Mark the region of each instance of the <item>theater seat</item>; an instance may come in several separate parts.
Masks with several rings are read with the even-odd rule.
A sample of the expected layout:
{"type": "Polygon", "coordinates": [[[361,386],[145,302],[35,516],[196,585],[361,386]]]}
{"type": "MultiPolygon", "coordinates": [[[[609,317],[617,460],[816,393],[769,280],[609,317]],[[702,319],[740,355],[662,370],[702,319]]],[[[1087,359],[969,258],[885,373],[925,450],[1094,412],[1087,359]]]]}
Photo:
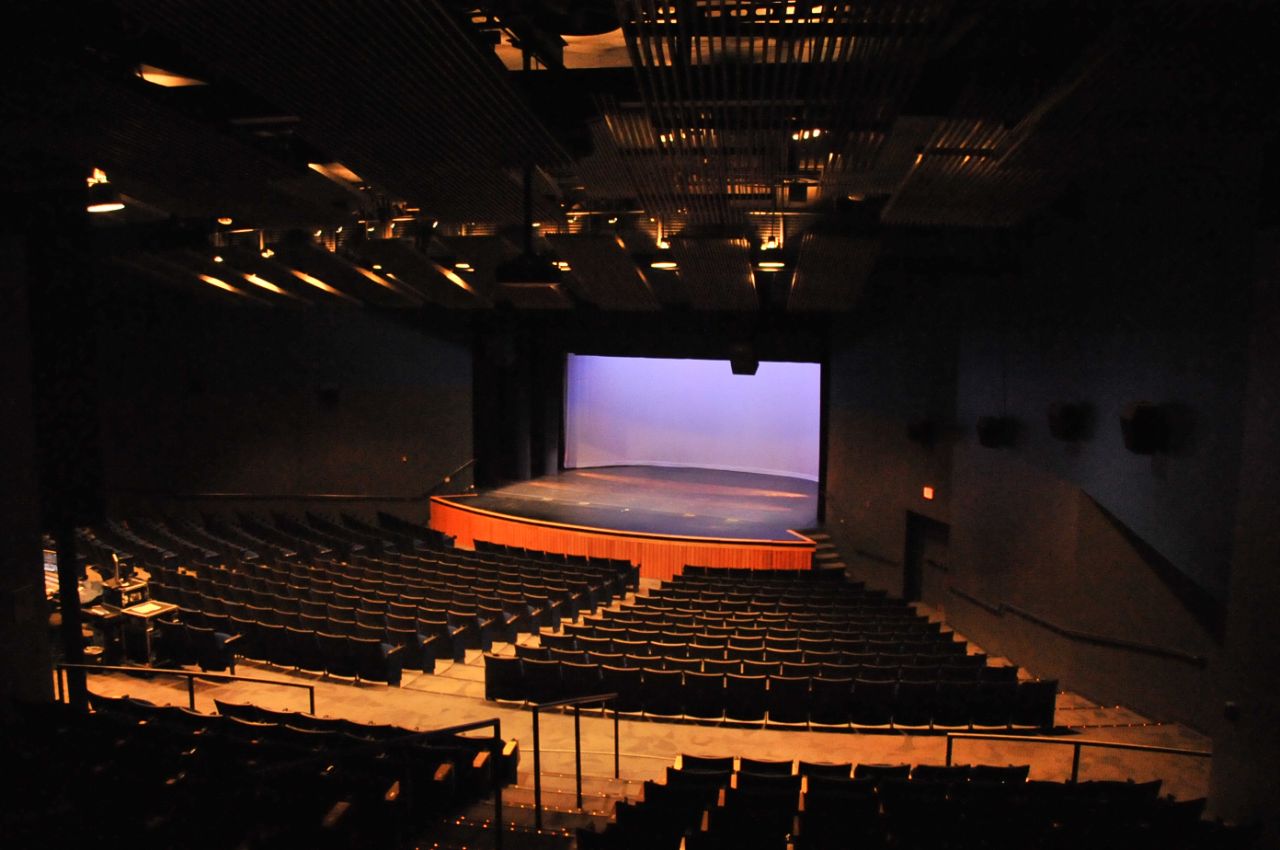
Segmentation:
{"type": "Polygon", "coordinates": [[[355,663],[357,674],[361,680],[383,682],[389,685],[399,686],[402,678],[403,656],[403,647],[390,645],[374,638],[349,638],[349,644],[355,663]]]}
{"type": "Polygon", "coordinates": [[[524,701],[526,694],[523,679],[522,661],[519,657],[502,656],[486,653],[484,657],[485,677],[485,700],[524,701]]]}

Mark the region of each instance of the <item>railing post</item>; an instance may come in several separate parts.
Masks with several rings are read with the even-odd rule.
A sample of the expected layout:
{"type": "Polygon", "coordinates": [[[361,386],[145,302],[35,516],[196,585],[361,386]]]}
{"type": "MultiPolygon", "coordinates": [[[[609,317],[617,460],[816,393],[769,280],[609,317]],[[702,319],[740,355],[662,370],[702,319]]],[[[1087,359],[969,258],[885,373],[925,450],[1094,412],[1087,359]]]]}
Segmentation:
{"type": "Polygon", "coordinates": [[[949,767],[952,763],[953,747],[953,738],[950,732],[946,737],[946,752],[945,765],[949,767]]]}
{"type": "Polygon", "coordinates": [[[576,799],[577,807],[580,811],[583,807],[582,788],[582,779],[580,733],[580,705],[574,704],[574,711],[575,764],[576,784],[576,799]]]}
{"type": "MultiPolygon", "coordinates": [[[[493,774],[494,788],[494,850],[503,850],[503,801],[502,797],[503,781],[503,774],[499,771],[495,770],[493,774]]],[[[494,719],[494,735],[496,752],[500,756],[503,751],[503,740],[501,734],[501,723],[499,719],[494,719]]],[[[314,704],[314,687],[312,693],[312,699],[314,704]]]]}
{"type": "Polygon", "coordinates": [[[541,792],[540,759],[539,712],[536,704],[533,709],[533,736],[534,758],[534,780],[535,828],[540,832],[542,828],[542,803],[541,792]]]}
{"type": "Polygon", "coordinates": [[[309,698],[309,712],[313,717],[315,714],[315,686],[308,686],[309,698]]]}
{"type": "Polygon", "coordinates": [[[620,778],[619,729],[619,715],[616,705],[613,712],[614,728],[614,776],[616,780],[620,778]]]}
{"type": "Polygon", "coordinates": [[[187,677],[189,703],[189,707],[192,711],[196,711],[195,694],[194,683],[195,675],[190,673],[187,677]]]}
{"type": "Polygon", "coordinates": [[[57,700],[60,703],[64,702],[64,685],[63,685],[65,670],[60,663],[55,668],[55,677],[57,700]]]}
{"type": "Polygon", "coordinates": [[[1077,783],[1079,771],[1081,752],[1081,746],[1078,742],[1073,745],[1073,758],[1071,775],[1070,779],[1071,783],[1077,783]]]}

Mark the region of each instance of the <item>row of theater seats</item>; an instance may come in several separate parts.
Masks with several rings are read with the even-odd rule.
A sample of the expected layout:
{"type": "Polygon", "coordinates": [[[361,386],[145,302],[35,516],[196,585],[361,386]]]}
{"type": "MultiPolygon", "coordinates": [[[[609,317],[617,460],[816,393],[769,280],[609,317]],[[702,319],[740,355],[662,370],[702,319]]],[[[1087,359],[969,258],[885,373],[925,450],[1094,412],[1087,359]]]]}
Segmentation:
{"type": "Polygon", "coordinates": [[[894,671],[914,669],[937,671],[945,669],[964,680],[1016,678],[1016,668],[988,666],[985,654],[967,654],[964,641],[926,642],[912,640],[870,641],[855,637],[836,637],[818,630],[772,629],[764,634],[702,632],[671,627],[653,630],[603,630],[570,623],[563,626],[563,634],[540,632],[540,644],[553,652],[588,652],[600,655],[649,655],[701,659],[717,662],[752,663],[760,673],[782,664],[807,664],[849,668],[861,667],[894,671]]]}
{"type": "Polygon", "coordinates": [[[209,627],[202,612],[180,609],[180,618],[158,620],[154,646],[157,663],[181,666],[195,664],[207,671],[235,671],[236,658],[241,657],[298,670],[363,681],[377,682],[399,686],[405,666],[425,665],[428,672],[434,667],[434,655],[429,640],[412,632],[406,645],[389,644],[379,637],[363,637],[312,631],[231,617],[227,626],[209,627]]]}
{"type": "Polygon", "coordinates": [[[417,632],[436,639],[445,652],[443,656],[461,660],[466,648],[487,648],[495,640],[512,641],[519,632],[534,631],[544,623],[557,623],[564,604],[578,605],[577,598],[566,604],[559,598],[550,601],[545,595],[520,599],[497,599],[473,594],[439,597],[400,597],[392,601],[382,597],[359,597],[352,604],[291,597],[271,597],[264,606],[239,600],[242,595],[214,587],[210,593],[172,588],[167,582],[155,582],[152,597],[177,604],[182,609],[200,611],[209,618],[235,618],[294,628],[392,640],[396,632],[417,632]]]}
{"type": "MultiPolygon", "coordinates": [[[[484,578],[478,570],[453,579],[423,578],[416,581],[366,580],[357,585],[340,581],[330,572],[313,568],[289,574],[287,583],[261,577],[271,568],[258,565],[249,569],[198,567],[193,570],[157,567],[153,576],[153,595],[186,607],[316,630],[321,619],[334,619],[380,627],[407,628],[410,621],[473,620],[463,634],[466,648],[479,648],[483,641],[495,639],[511,640],[515,634],[558,624],[562,616],[575,617],[580,610],[590,610],[625,591],[625,575],[574,570],[553,578],[523,571],[497,579],[484,578]]],[[[443,625],[437,636],[444,642],[453,642],[443,625]]]]}
{"type": "Polygon", "coordinates": [[[671,640],[658,643],[644,643],[591,639],[543,632],[540,636],[540,646],[515,645],[517,657],[580,663],[593,663],[755,675],[850,677],[877,680],[931,681],[941,678],[951,681],[1017,681],[1019,668],[1012,666],[988,666],[984,655],[953,655],[942,657],[889,653],[845,653],[823,649],[797,648],[794,637],[782,645],[736,646],[731,642],[686,643],[672,635],[671,640]],[[664,655],[647,654],[656,650],[664,655]]]}
{"type": "Polygon", "coordinates": [[[536,704],[567,698],[609,693],[618,695],[609,705],[620,713],[654,718],[717,722],[764,723],[785,728],[864,729],[895,729],[915,731],[1032,731],[1052,727],[1057,684],[1055,680],[999,681],[876,681],[850,677],[761,675],[695,669],[684,664],[707,664],[699,660],[663,658],[622,658],[638,666],[617,666],[588,659],[581,662],[485,654],[485,699],[536,704]]]}
{"type": "Polygon", "coordinates": [[[246,567],[260,565],[275,573],[275,580],[284,585],[292,573],[326,570],[341,574],[336,580],[359,583],[416,581],[451,576],[464,583],[497,579],[519,572],[527,579],[541,574],[558,579],[578,574],[594,581],[618,582],[613,591],[621,594],[623,583],[633,587],[639,575],[635,567],[625,561],[520,551],[519,555],[468,552],[456,549],[439,532],[381,513],[379,527],[344,515],[339,523],[308,512],[302,520],[275,512],[270,522],[242,513],[236,520],[207,515],[202,523],[172,518],[140,518],[122,522],[108,522],[92,536],[92,556],[109,563],[111,554],[142,564],[246,567]],[[324,545],[297,536],[304,533],[320,540],[324,545]]]}
{"type": "Polygon", "coordinates": [[[602,832],[578,830],[579,850],[620,850],[640,846],[657,850],[825,850],[911,848],[980,848],[1016,850],[1090,847],[1175,850],[1241,846],[1247,836],[1201,820],[1205,800],[1179,802],[1159,797],[1160,783],[1102,782],[1067,783],[1027,781],[1028,766],[857,765],[795,763],[684,756],[667,770],[666,783],[645,782],[643,802],[619,804],[613,822],[602,832]]]}
{"type": "Polygon", "coordinates": [[[91,714],[59,704],[28,705],[0,741],[0,756],[11,779],[0,814],[0,834],[6,847],[76,848],[97,847],[181,847],[196,850],[277,850],[282,847],[307,847],[319,850],[399,848],[416,844],[442,819],[513,778],[518,754],[514,743],[351,724],[300,715],[247,717],[235,709],[226,716],[205,714],[128,699],[91,696],[91,714]]]}
{"type": "Polygon", "coordinates": [[[381,561],[379,567],[327,562],[235,565],[212,565],[193,563],[185,570],[166,564],[157,565],[152,576],[180,589],[227,596],[244,603],[269,606],[276,598],[296,598],[336,605],[351,605],[363,598],[381,598],[389,600],[427,598],[448,600],[453,597],[509,595],[558,594],[568,600],[582,600],[587,608],[625,592],[631,574],[611,566],[563,566],[540,563],[496,565],[461,553],[432,559],[416,557],[414,564],[393,566],[381,561]]]}
{"type": "Polygon", "coordinates": [[[443,534],[386,514],[379,514],[377,526],[344,514],[336,520],[308,512],[301,518],[274,512],[269,519],[242,514],[235,518],[205,516],[201,522],[178,517],[140,517],[122,521],[110,521],[79,532],[79,547],[88,557],[109,560],[112,553],[143,563],[206,563],[243,564],[261,561],[290,562],[350,561],[397,551],[404,553],[442,551],[450,548],[443,534]]]}
{"type": "Polygon", "coordinates": [[[709,721],[767,722],[774,725],[858,728],[1025,730],[1053,728],[1056,681],[1018,681],[1017,667],[989,665],[984,655],[967,653],[967,645],[897,600],[823,571],[716,571],[691,567],[672,581],[578,623],[566,623],[561,632],[542,631],[538,648],[516,646],[516,657],[486,656],[486,695],[492,699],[538,703],[598,693],[617,693],[615,707],[621,712],[709,721]]]}
{"type": "MultiPolygon", "coordinates": [[[[433,543],[427,549],[403,527],[376,545],[367,535],[341,550],[360,564],[319,560],[309,564],[287,559],[273,564],[257,559],[214,565],[194,561],[178,566],[169,559],[147,564],[154,598],[179,605],[178,618],[161,626],[161,656],[172,663],[198,663],[205,670],[234,669],[236,656],[330,675],[399,684],[404,668],[432,672],[437,658],[463,659],[467,649],[488,649],[494,640],[515,641],[516,634],[559,625],[561,617],[574,617],[622,594],[637,581],[637,571],[628,563],[609,560],[568,563],[458,552],[433,543]],[[353,554],[358,544],[367,554],[353,554]]],[[[260,539],[233,523],[208,521],[206,530],[182,521],[115,523],[97,538],[137,544],[149,537],[156,542],[146,550],[155,553],[165,543],[183,545],[188,554],[233,537],[243,546],[260,539]]],[[[333,542],[341,541],[342,528],[318,533],[333,542]]],[[[294,557],[296,553],[276,546],[275,555],[294,557]]],[[[265,529],[259,523],[252,528],[260,536],[265,529]]]]}

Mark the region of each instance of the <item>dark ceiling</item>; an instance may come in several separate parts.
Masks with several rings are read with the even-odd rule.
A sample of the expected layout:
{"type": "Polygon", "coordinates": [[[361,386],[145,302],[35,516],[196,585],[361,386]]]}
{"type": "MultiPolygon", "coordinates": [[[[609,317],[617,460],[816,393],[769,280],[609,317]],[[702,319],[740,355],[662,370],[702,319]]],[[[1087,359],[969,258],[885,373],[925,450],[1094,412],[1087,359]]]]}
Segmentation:
{"type": "Polygon", "coordinates": [[[307,301],[380,306],[653,312],[672,309],[785,314],[852,310],[869,285],[902,273],[1004,272],[1016,267],[1016,234],[1030,222],[1069,207],[1074,188],[1116,155],[1194,146],[1204,134],[1274,132],[1272,22],[1265,3],[881,0],[831,3],[620,0],[363,0],[343,3],[278,0],[114,0],[54,4],[22,0],[10,15],[9,85],[2,90],[4,182],[20,186],[50,160],[104,170],[128,206],[93,221],[116,245],[111,262],[121,269],[196,288],[218,279],[225,297],[285,304],[307,301]],[[166,88],[143,77],[144,65],[203,83],[166,88]]]}

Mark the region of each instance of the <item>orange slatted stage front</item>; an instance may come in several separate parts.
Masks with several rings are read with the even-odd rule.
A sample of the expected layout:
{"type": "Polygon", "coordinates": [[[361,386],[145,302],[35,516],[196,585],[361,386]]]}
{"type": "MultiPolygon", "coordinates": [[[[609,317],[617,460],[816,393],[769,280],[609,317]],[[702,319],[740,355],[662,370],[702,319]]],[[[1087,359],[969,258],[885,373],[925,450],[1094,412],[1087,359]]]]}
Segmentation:
{"type": "Polygon", "coordinates": [[[641,567],[641,577],[667,580],[689,565],[759,569],[811,569],[815,543],[792,529],[813,525],[816,512],[816,483],[778,476],[682,468],[639,467],[610,467],[569,471],[476,494],[432,497],[430,527],[452,537],[460,548],[473,548],[476,540],[559,554],[628,560],[641,567]]]}

